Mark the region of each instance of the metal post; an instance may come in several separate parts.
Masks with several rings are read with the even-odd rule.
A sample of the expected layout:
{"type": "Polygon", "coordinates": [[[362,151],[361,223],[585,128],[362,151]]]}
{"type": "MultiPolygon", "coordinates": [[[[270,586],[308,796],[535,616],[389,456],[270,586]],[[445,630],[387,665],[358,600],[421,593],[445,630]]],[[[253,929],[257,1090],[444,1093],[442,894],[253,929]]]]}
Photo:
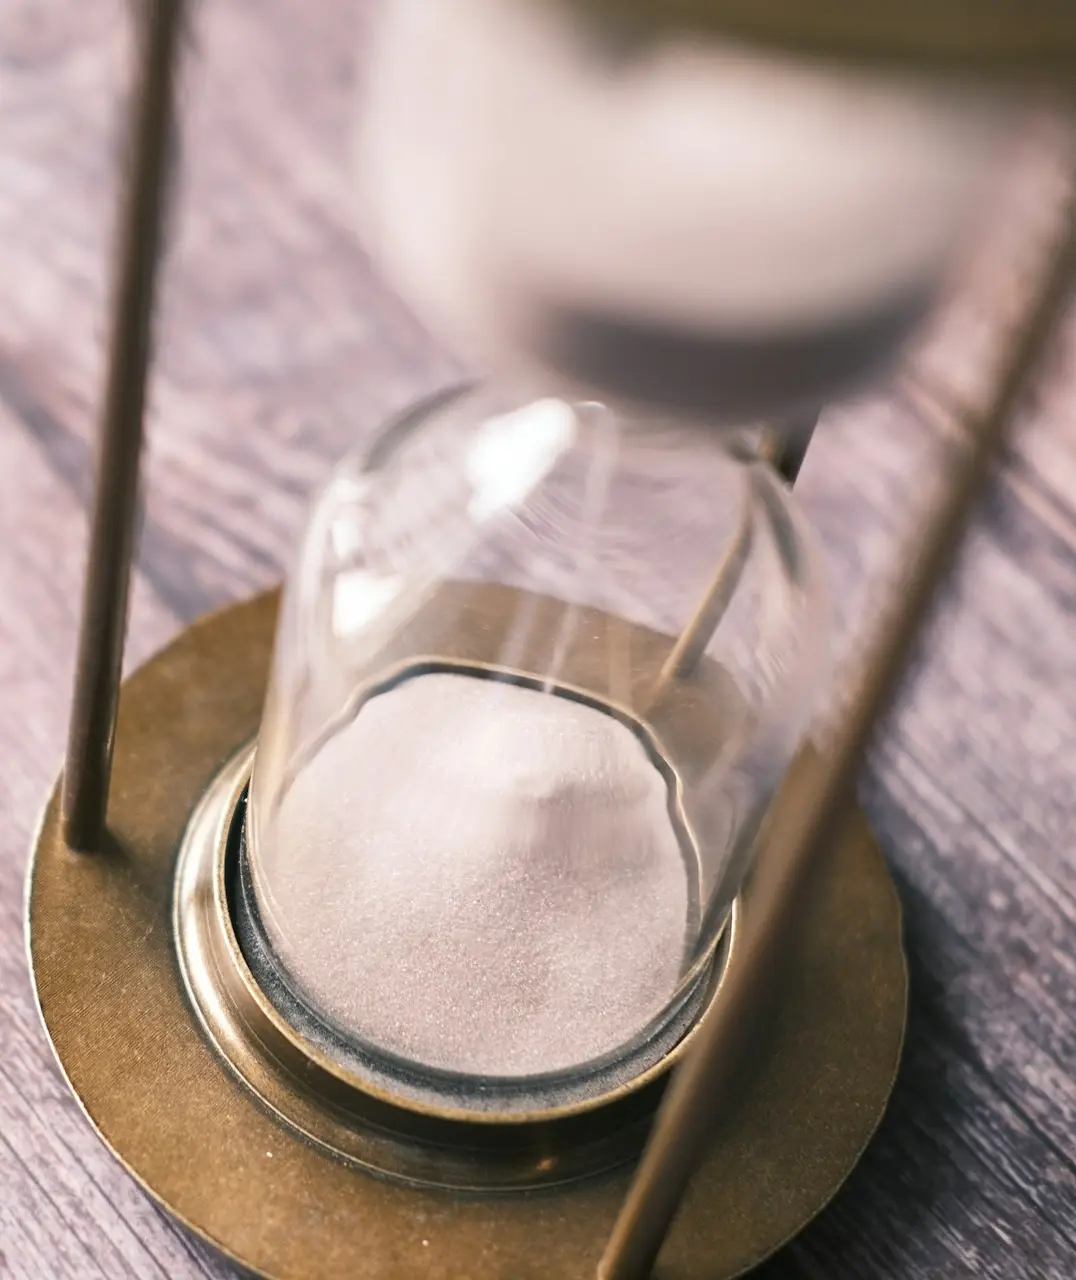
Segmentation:
{"type": "Polygon", "coordinates": [[[65,839],[72,850],[97,851],[104,833],[138,501],[138,479],[156,271],[165,213],[167,180],[174,130],[174,71],[181,19],[181,0],[146,0],[140,35],[138,82],[132,99],[129,162],[118,230],[117,273],[114,281],[107,373],[101,415],[97,468],[78,648],[73,702],[62,788],[62,808],[65,839]]]}
{"type": "MultiPolygon", "coordinates": [[[[738,526],[694,614],[685,627],[665,662],[647,700],[647,708],[652,708],[676,681],[689,678],[694,672],[734,596],[751,553],[754,527],[754,512],[749,497],[745,502],[738,526]]],[[[813,436],[818,419],[815,415],[796,422],[786,428],[768,428],[763,431],[758,455],[777,471],[790,487],[795,484],[813,436]]]]}
{"type": "Polygon", "coordinates": [[[1006,437],[1029,376],[1041,358],[1076,276],[1076,207],[1070,204],[1064,237],[1053,256],[1050,269],[1001,374],[990,408],[974,426],[966,452],[922,521],[923,531],[909,549],[907,574],[873,634],[855,690],[828,749],[807,764],[779,794],[753,878],[739,965],[701,1028],[698,1043],[674,1076],[598,1270],[599,1280],[644,1280],[649,1276],[689,1180],[708,1143],[715,1114],[729,1100],[753,1040],[759,1016],[766,1008],[785,942],[792,935],[797,904],[843,816],[847,798],[871,736],[892,699],[938,587],[960,544],[996,453],[1006,437]]]}
{"type": "Polygon", "coordinates": [[[760,451],[788,484],[793,485],[797,479],[814,434],[818,419],[816,414],[797,421],[784,428],[766,428],[763,432],[760,451]]]}

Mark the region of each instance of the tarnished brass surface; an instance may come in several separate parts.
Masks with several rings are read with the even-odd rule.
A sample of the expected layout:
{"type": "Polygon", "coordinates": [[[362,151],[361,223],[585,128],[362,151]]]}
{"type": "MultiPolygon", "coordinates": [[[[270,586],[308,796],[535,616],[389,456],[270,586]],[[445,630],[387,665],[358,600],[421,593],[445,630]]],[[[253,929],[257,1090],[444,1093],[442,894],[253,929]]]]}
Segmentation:
{"type": "Polygon", "coordinates": [[[843,59],[911,70],[969,73],[1071,82],[1076,74],[1076,6],[1063,0],[897,0],[884,4],[866,4],[858,0],[550,0],[602,18],[643,37],[649,32],[701,32],[754,42],[778,51],[823,59],[843,59]]]}
{"type": "MultiPolygon", "coordinates": [[[[124,683],[120,704],[107,847],[98,858],[77,857],[63,844],[56,794],[49,801],[34,848],[29,897],[29,940],[38,1000],[58,1060],[90,1120],[127,1169],[177,1218],[252,1271],[281,1280],[448,1280],[591,1280],[629,1179],[624,1172],[527,1195],[460,1196],[382,1181],[327,1155],[273,1116],[225,1067],[207,1041],[185,997],[171,926],[176,854],[190,817],[217,776],[257,731],[277,603],[272,593],[204,619],[124,683]]],[[[872,1134],[892,1087],[903,1034],[907,990],[897,897],[865,822],[857,815],[803,908],[796,962],[777,1003],[771,1035],[739,1107],[724,1121],[666,1242],[656,1274],[666,1280],[712,1280],[736,1275],[758,1262],[798,1231],[833,1196],[872,1134]]]]}

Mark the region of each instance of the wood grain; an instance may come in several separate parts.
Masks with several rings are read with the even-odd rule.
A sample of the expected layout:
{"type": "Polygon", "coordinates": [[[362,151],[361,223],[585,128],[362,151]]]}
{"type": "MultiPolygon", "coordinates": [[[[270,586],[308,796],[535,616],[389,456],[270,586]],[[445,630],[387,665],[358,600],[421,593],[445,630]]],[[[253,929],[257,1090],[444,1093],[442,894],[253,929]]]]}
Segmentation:
{"type": "MultiPolygon", "coordinates": [[[[1076,740],[1076,324],[1072,323],[992,496],[899,715],[868,769],[863,792],[893,864],[905,905],[914,997],[906,1060],[887,1122],[845,1191],[815,1225],[763,1271],[767,1278],[1069,1280],[1076,1274],[1076,740]]],[[[354,94],[373,3],[219,0],[196,11],[184,91],[181,199],[172,232],[152,400],[148,496],[131,626],[129,664],[156,648],[181,622],[278,577],[294,543],[310,493],[336,458],[414,396],[448,380],[457,370],[376,277],[355,235],[349,164],[354,94]]],[[[57,1074],[32,1007],[20,927],[26,848],[63,745],[81,564],[119,118],[129,48],[120,0],[6,0],[0,14],[0,796],[0,1274],[26,1280],[72,1277],[226,1277],[230,1270],[170,1224],[100,1147],[57,1074]]],[[[928,478],[952,440],[951,405],[978,394],[1058,191],[1047,138],[1016,164],[960,291],[895,392],[829,412],[802,475],[802,494],[829,552],[844,635],[851,638],[928,478]]]]}

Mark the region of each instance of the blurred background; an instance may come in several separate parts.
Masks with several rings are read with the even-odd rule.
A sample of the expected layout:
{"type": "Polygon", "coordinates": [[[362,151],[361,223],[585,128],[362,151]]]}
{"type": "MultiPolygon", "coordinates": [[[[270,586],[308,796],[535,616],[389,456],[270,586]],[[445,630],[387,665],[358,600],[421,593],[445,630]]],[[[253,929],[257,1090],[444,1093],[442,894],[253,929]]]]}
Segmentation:
{"type": "MultiPolygon", "coordinates": [[[[994,488],[912,689],[864,777],[863,794],[905,901],[913,999],[905,1064],[883,1131],[835,1205],[764,1272],[777,1278],[1070,1277],[1076,1272],[1076,814],[1076,328],[1072,322],[994,488]]],[[[353,152],[361,79],[377,0],[321,0],[316,4],[215,0],[193,6],[182,90],[182,139],[149,413],[146,503],[127,657],[134,665],[196,615],[276,582],[292,554],[312,492],[338,458],[407,404],[462,372],[380,280],[356,233],[353,152]]],[[[130,73],[130,23],[120,0],[4,0],[0,10],[0,911],[0,1277],[217,1277],[232,1273],[166,1221],[97,1143],[53,1067],[29,992],[21,926],[26,848],[64,747],[80,587],[124,96],[130,73]]],[[[1063,197],[1062,127],[1046,117],[1032,123],[953,294],[897,379],[883,392],[826,410],[797,489],[828,554],[844,646],[883,591],[898,540],[960,429],[955,414],[980,394],[1063,197]]]]}

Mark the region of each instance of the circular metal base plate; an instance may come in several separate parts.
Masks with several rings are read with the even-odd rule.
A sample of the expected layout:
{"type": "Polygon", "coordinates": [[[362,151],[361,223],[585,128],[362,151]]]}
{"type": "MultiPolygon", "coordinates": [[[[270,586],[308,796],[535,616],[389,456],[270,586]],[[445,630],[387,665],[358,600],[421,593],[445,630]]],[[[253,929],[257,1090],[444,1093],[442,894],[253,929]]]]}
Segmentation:
{"type": "MultiPolygon", "coordinates": [[[[91,1122],[127,1169],[178,1219],[245,1267],[276,1280],[591,1280],[631,1174],[626,1171],[529,1195],[460,1196],[385,1182],[340,1162],[309,1144],[263,1109],[211,1050],[185,998],[170,927],[176,853],[191,814],[220,769],[258,730],[278,600],[273,592],[198,622],[126,682],[120,704],[107,848],[95,856],[73,854],[63,843],[55,793],[47,806],[33,851],[29,899],[29,947],[41,1013],[61,1067],[91,1122]]],[[[661,1280],[715,1280],[740,1274],[781,1246],[826,1204],[847,1176],[878,1123],[893,1085],[903,1036],[907,985],[896,893],[864,820],[856,815],[805,907],[796,956],[774,1014],[771,1034],[740,1103],[722,1124],[709,1156],[695,1177],[658,1264],[661,1280]]]]}

